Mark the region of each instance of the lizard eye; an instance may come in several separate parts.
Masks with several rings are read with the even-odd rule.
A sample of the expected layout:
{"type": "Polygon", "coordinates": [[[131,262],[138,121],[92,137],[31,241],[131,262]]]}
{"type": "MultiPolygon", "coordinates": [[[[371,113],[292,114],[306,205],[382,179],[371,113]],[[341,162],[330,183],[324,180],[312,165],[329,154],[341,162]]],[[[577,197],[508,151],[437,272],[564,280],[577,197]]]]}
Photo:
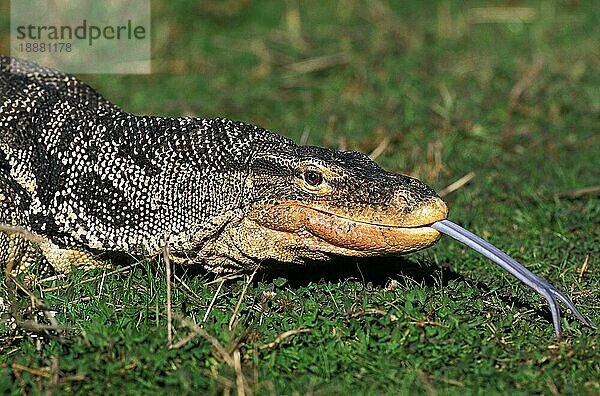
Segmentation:
{"type": "Polygon", "coordinates": [[[315,187],[322,183],[323,179],[321,173],[311,170],[309,170],[304,172],[303,177],[306,183],[311,186],[315,187]]]}

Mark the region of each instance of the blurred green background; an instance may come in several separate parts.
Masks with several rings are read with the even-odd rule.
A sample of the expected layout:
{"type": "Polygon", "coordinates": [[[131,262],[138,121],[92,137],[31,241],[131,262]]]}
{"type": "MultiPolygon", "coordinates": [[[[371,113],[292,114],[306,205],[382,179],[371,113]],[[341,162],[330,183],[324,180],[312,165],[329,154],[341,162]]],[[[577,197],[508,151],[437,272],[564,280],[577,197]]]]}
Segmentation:
{"type": "MultiPolygon", "coordinates": [[[[152,75],[83,75],[83,79],[125,110],[142,114],[209,117],[222,116],[256,124],[303,143],[376,154],[376,161],[387,169],[416,176],[440,191],[467,174],[471,181],[445,197],[451,207],[450,219],[479,233],[564,291],[598,324],[600,229],[600,8],[596,1],[293,1],[152,1],[152,75]]],[[[29,334],[0,327],[0,389],[9,392],[154,393],[174,391],[341,394],[345,393],[442,394],[600,394],[600,357],[597,332],[581,328],[567,311],[564,316],[565,341],[554,340],[545,303],[480,257],[445,238],[431,249],[402,259],[348,260],[314,269],[298,269],[257,275],[244,293],[244,279],[219,285],[210,274],[177,272],[184,287],[174,289],[174,310],[200,322],[209,309],[204,328],[233,354],[240,352],[240,367],[231,366],[200,336],[178,349],[166,349],[164,273],[150,262],[128,273],[93,280],[98,273],[77,273],[39,286],[47,302],[57,309],[60,322],[73,328],[67,346],[50,339],[39,342],[29,334]],[[310,329],[270,346],[278,335],[293,329],[310,329]],[[238,301],[242,301],[233,330],[227,326],[238,301]]],[[[0,0],[0,53],[8,53],[9,2],[0,0]]],[[[177,340],[189,332],[178,321],[177,340]]]]}

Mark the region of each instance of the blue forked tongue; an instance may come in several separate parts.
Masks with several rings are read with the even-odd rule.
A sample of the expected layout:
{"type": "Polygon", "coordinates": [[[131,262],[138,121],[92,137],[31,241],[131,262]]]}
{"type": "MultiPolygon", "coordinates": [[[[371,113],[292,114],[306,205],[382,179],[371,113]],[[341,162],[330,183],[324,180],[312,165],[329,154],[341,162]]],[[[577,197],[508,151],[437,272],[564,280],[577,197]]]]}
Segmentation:
{"type": "Polygon", "coordinates": [[[500,266],[523,283],[531,288],[546,299],[549,305],[551,311],[555,333],[559,339],[562,333],[560,319],[560,312],[557,299],[563,302],[582,323],[589,327],[596,329],[590,320],[584,316],[577,310],[572,302],[561,292],[545,280],[537,276],[523,266],[515,260],[488,242],[467,230],[452,222],[447,220],[443,220],[434,223],[430,226],[440,232],[447,235],[471,248],[500,266]]]}

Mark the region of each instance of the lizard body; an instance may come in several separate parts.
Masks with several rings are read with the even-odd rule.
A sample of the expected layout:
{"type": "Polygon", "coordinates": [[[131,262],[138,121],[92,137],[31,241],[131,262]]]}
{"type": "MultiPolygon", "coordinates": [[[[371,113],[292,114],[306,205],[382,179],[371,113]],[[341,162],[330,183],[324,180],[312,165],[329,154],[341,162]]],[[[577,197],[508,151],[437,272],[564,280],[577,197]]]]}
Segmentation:
{"type": "Polygon", "coordinates": [[[185,264],[201,264],[212,270],[250,269],[269,261],[300,264],[308,260],[325,260],[335,255],[360,256],[402,254],[428,247],[439,239],[440,233],[427,225],[446,218],[447,207],[432,189],[415,179],[385,171],[363,154],[298,145],[281,136],[251,125],[224,119],[176,118],[132,115],[121,110],[75,77],[22,60],[1,56],[0,61],[0,223],[22,228],[41,238],[41,243],[30,243],[17,234],[0,233],[0,264],[16,259],[26,263],[43,256],[58,272],[80,265],[101,265],[113,255],[153,256],[159,253],[167,240],[173,261],[185,264]]]}
{"type": "Polygon", "coordinates": [[[488,242],[447,220],[448,207],[434,191],[417,179],[385,171],[364,154],[297,145],[290,140],[259,127],[225,119],[177,118],[132,115],[120,109],[75,77],[19,59],[0,56],[0,267],[23,269],[37,262],[48,264],[58,272],[66,272],[75,266],[103,266],[126,255],[140,258],[159,255],[167,244],[171,260],[181,264],[200,264],[212,271],[250,270],[276,262],[298,264],[340,256],[362,257],[405,254],[433,245],[443,232],[492,260],[548,301],[556,335],[561,336],[559,301],[563,302],[585,326],[596,328],[563,293],[488,242]]]}

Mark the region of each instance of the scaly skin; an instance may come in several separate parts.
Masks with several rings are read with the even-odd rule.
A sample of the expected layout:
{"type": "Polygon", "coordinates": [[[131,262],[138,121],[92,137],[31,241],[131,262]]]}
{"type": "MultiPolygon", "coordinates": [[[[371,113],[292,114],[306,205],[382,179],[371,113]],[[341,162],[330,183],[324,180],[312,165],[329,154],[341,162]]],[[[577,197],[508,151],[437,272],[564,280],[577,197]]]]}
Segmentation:
{"type": "Polygon", "coordinates": [[[0,233],[0,264],[15,261],[25,265],[35,260],[34,250],[58,271],[68,271],[72,266],[101,265],[119,255],[152,256],[160,253],[167,239],[173,260],[182,264],[201,264],[214,271],[254,268],[272,261],[301,264],[310,260],[326,260],[333,256],[370,256],[404,254],[431,246],[441,235],[427,225],[447,217],[447,207],[432,190],[417,180],[385,171],[363,154],[296,145],[287,139],[254,126],[223,119],[176,118],[137,116],[125,113],[74,77],[21,60],[0,57],[0,223],[23,229],[35,235],[39,244],[24,240],[20,234],[0,233]]]}

